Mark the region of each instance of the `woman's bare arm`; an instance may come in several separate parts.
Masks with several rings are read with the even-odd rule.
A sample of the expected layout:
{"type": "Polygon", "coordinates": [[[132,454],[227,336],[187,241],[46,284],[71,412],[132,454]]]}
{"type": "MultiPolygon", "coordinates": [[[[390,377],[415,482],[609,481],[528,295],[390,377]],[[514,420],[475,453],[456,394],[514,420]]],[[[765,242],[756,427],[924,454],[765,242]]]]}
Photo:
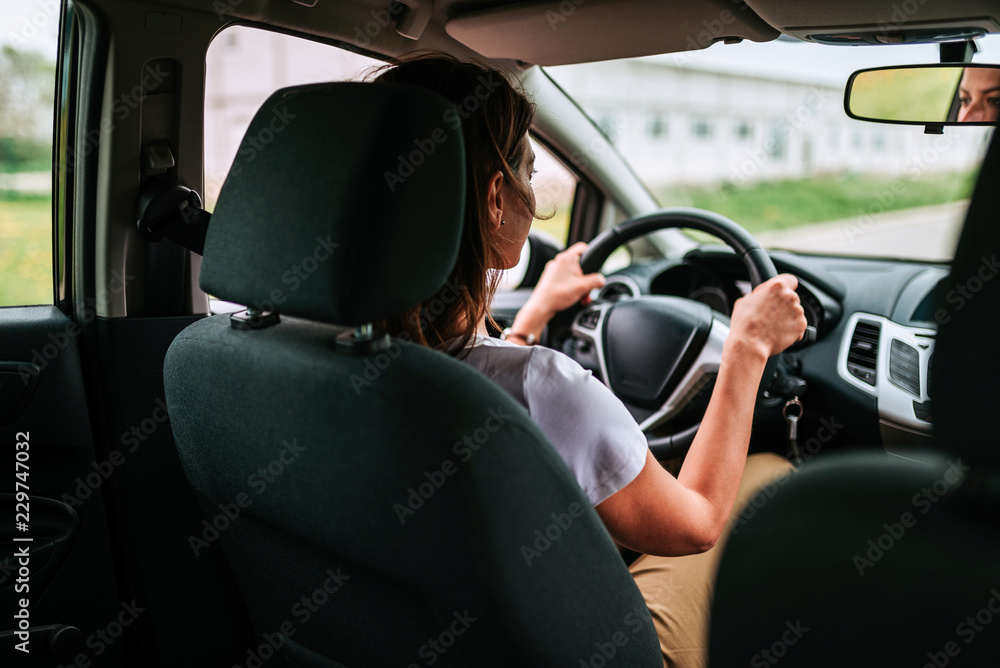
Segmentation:
{"type": "Polygon", "coordinates": [[[726,342],[715,387],[700,428],[677,479],[665,471],[649,453],[644,467],[635,480],[597,506],[597,511],[615,540],[632,549],[651,554],[674,556],[702,552],[712,547],[721,535],[733,507],[746,458],[758,385],[768,357],[779,352],[802,336],[806,322],[795,288],[798,282],[792,275],[782,275],[761,285],[735,304],[730,334],[726,342]]]}

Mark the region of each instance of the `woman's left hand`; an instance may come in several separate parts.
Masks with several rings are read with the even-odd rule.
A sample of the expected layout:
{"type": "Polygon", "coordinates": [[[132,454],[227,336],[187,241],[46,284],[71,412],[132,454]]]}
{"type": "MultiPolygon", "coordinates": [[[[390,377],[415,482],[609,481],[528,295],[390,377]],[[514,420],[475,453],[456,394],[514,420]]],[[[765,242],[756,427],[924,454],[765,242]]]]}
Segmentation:
{"type": "Polygon", "coordinates": [[[605,277],[599,273],[584,274],[580,265],[580,258],[587,248],[586,242],[578,242],[558,254],[547,263],[537,284],[528,300],[519,312],[511,328],[513,332],[523,335],[533,334],[536,339],[541,337],[542,332],[549,321],[556,313],[579,303],[589,303],[591,290],[602,287],[605,283],[605,277]]]}
{"type": "Polygon", "coordinates": [[[549,312],[550,316],[579,302],[589,303],[589,294],[591,290],[602,287],[605,283],[605,277],[599,273],[584,275],[580,264],[580,258],[587,248],[586,242],[578,242],[558,254],[547,263],[529,301],[536,300],[539,307],[549,312]]]}

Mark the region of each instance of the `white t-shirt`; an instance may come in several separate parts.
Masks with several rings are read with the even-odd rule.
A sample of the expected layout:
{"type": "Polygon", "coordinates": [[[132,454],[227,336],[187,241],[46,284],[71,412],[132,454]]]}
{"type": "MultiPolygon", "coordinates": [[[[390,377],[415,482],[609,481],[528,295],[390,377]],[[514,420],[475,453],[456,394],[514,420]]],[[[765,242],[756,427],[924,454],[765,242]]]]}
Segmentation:
{"type": "Polygon", "coordinates": [[[539,346],[522,346],[486,336],[478,336],[464,361],[486,375],[522,404],[562,457],[591,503],[596,506],[635,479],[645,464],[648,449],[646,439],[633,418],[618,398],[590,372],[562,353],[539,346]]]}

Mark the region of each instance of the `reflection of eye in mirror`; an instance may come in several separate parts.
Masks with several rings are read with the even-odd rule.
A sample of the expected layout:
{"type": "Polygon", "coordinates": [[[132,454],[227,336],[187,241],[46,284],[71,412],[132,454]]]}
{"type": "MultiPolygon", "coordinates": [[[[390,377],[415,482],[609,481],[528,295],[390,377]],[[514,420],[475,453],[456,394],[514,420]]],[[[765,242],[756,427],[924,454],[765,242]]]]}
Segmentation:
{"type": "Polygon", "coordinates": [[[965,68],[958,89],[959,112],[957,118],[958,122],[997,122],[1000,118],[1000,69],[982,68],[965,68]]]}
{"type": "Polygon", "coordinates": [[[938,125],[962,123],[997,124],[1000,119],[1000,66],[986,65],[967,65],[955,63],[929,66],[910,66],[864,70],[855,73],[848,82],[845,104],[849,116],[860,119],[896,123],[931,124],[938,125]]]}

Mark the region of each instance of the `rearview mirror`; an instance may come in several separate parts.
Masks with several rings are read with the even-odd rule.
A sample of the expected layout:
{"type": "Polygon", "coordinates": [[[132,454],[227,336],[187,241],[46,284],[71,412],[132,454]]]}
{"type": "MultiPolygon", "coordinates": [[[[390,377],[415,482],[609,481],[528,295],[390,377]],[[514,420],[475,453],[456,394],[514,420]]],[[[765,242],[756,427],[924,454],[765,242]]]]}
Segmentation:
{"type": "Polygon", "coordinates": [[[942,126],[963,124],[984,125],[997,125],[1000,120],[1000,66],[958,63],[921,65],[868,69],[855,72],[848,81],[845,94],[845,110],[849,116],[856,119],[892,123],[942,126]]]}

